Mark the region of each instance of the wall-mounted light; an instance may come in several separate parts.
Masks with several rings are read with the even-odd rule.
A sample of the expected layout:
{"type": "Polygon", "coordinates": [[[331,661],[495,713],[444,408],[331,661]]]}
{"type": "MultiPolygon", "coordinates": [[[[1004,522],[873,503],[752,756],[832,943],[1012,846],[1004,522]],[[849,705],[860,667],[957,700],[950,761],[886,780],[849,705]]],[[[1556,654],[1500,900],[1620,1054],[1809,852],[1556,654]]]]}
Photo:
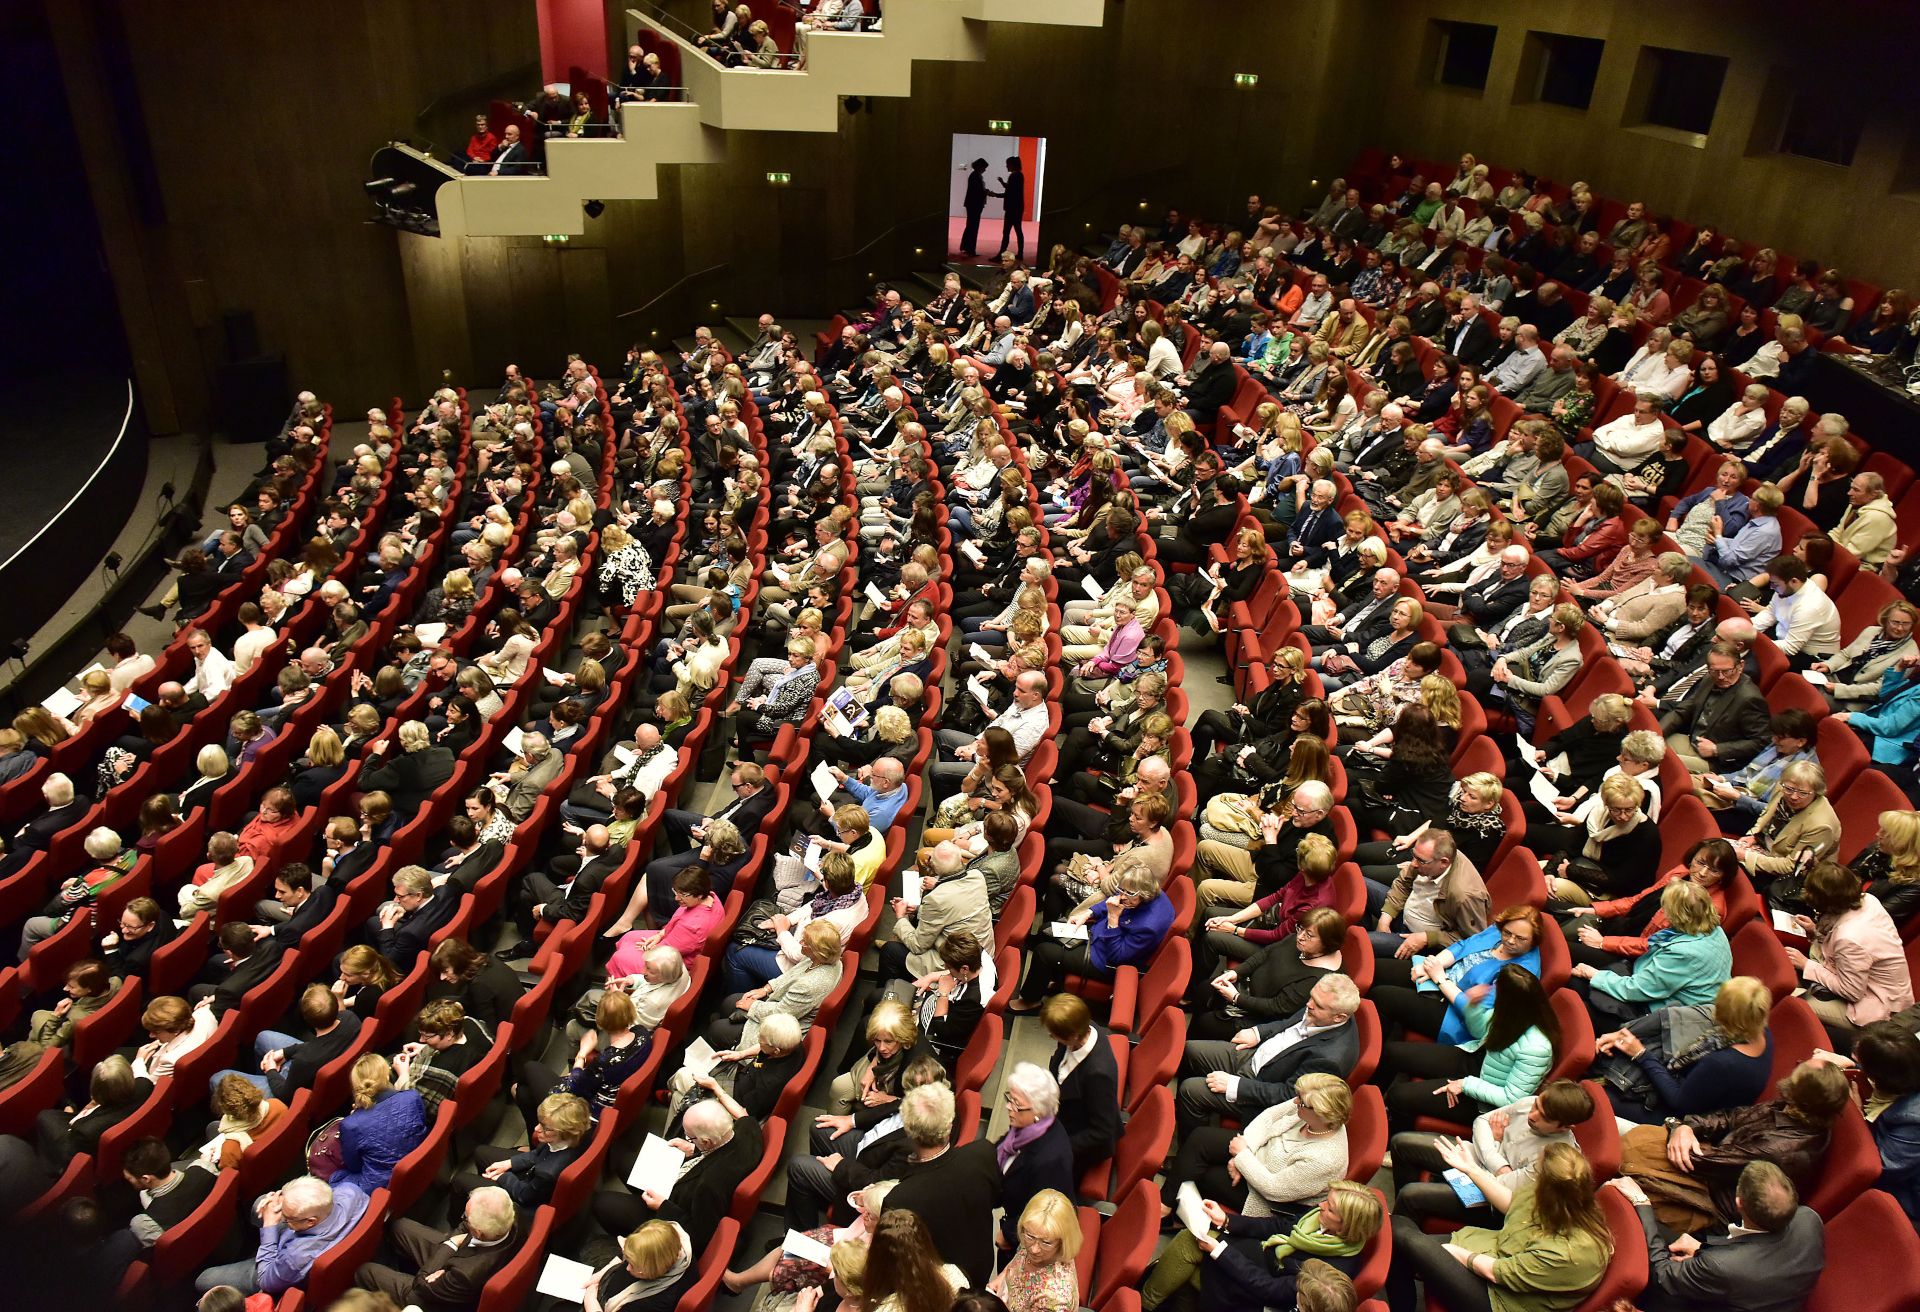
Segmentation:
{"type": "Polygon", "coordinates": [[[1012,124],[1010,120],[1002,119],[989,119],[988,126],[991,132],[1005,134],[1011,132],[1012,124]]]}
{"type": "Polygon", "coordinates": [[[1142,199],[1138,204],[1138,209],[1144,212],[1150,208],[1148,200],[1142,199]]]}
{"type": "Polygon", "coordinates": [[[564,245],[568,243],[570,239],[568,234],[546,234],[542,239],[547,245],[564,245]]]}
{"type": "Polygon", "coordinates": [[[1232,75],[1234,85],[1243,88],[1252,88],[1258,85],[1259,79],[1259,74],[1243,72],[1232,75]]]}
{"type": "Polygon", "coordinates": [[[709,311],[716,313],[721,309],[721,303],[716,300],[709,302],[709,311]]]}
{"type": "Polygon", "coordinates": [[[916,247],[912,250],[916,258],[925,256],[925,249],[922,247],[916,247]]]}
{"type": "Polygon", "coordinates": [[[770,185],[781,186],[790,185],[792,175],[788,172],[767,172],[766,179],[770,185]]]}

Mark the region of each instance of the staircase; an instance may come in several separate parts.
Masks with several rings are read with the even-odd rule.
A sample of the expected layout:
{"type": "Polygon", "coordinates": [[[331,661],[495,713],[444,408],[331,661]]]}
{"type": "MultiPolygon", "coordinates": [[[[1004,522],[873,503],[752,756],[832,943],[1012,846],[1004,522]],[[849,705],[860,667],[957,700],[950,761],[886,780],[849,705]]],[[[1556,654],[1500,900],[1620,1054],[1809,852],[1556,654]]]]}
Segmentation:
{"type": "Polygon", "coordinates": [[[659,165],[714,163],[724,157],[727,131],[838,131],[838,103],[843,96],[908,96],[914,60],[977,61],[985,58],[987,22],[1099,27],[1103,21],[1105,0],[887,0],[881,32],[810,32],[805,70],[729,69],[709,57],[671,25],[639,10],[629,10],[629,37],[643,30],[678,50],[686,101],[619,105],[623,136],[610,139],[553,139],[545,142],[545,177],[450,177],[435,193],[441,236],[577,235],[584,231],[583,202],[657,199],[659,165]]]}

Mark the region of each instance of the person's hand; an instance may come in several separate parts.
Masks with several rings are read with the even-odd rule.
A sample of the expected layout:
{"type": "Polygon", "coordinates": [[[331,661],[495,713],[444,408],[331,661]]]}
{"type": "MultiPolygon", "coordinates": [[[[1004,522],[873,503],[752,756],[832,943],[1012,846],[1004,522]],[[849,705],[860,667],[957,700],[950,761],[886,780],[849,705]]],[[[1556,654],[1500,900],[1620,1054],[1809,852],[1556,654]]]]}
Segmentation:
{"type": "Polygon", "coordinates": [[[1223,1228],[1227,1223],[1228,1215],[1224,1207],[1214,1200],[1207,1199],[1201,1201],[1201,1207],[1209,1222],[1216,1228],[1223,1228]]]}
{"type": "Polygon", "coordinates": [[[1645,1045],[1637,1036],[1626,1030],[1617,1031],[1612,1047],[1614,1052],[1630,1060],[1638,1059],[1645,1050],[1645,1045]]]}
{"type": "Polygon", "coordinates": [[[497,1180],[506,1174],[509,1168],[507,1161],[503,1160],[494,1163],[483,1169],[482,1173],[488,1180],[497,1180]]]}
{"type": "Polygon", "coordinates": [[[1573,966],[1570,972],[1574,977],[1591,980],[1599,973],[1597,969],[1591,965],[1583,963],[1573,966]]]}
{"type": "Polygon", "coordinates": [[[1638,1182],[1630,1176],[1620,1175],[1606,1181],[1606,1187],[1611,1187],[1618,1191],[1627,1202],[1636,1206],[1647,1205],[1649,1200],[1638,1182]]]}
{"type": "Polygon", "coordinates": [[[854,1117],[850,1114],[839,1115],[827,1114],[820,1114],[815,1121],[815,1127],[830,1130],[834,1135],[843,1134],[852,1128],[854,1117]]]}
{"type": "Polygon", "coordinates": [[[284,1210],[280,1194],[277,1191],[268,1195],[262,1200],[259,1210],[260,1219],[263,1228],[282,1225],[284,1221],[284,1210]]]}
{"type": "Polygon", "coordinates": [[[1808,963],[1808,958],[1804,953],[1795,948],[1788,946],[1783,946],[1784,953],[1796,971],[1802,971],[1808,963]]]}
{"type": "Polygon", "coordinates": [[[1510,1118],[1504,1110],[1497,1109],[1486,1114],[1487,1123],[1490,1132],[1496,1140],[1503,1138],[1510,1123],[1510,1118]]]}
{"type": "Polygon", "coordinates": [[[1681,1124],[1673,1128],[1669,1133],[1666,1148],[1666,1155],[1675,1168],[1688,1173],[1692,1173],[1695,1154],[1700,1149],[1697,1137],[1691,1127],[1681,1124]]]}
{"type": "Polygon", "coordinates": [[[664,1204],[666,1200],[665,1196],[654,1191],[649,1190],[642,1192],[641,1196],[646,1206],[653,1211],[658,1211],[664,1204]]]}
{"type": "MultiPolygon", "coordinates": [[[[1458,1137],[1440,1137],[1434,1141],[1433,1148],[1447,1166],[1464,1172],[1478,1163],[1471,1146],[1458,1137]]],[[[1450,1088],[1459,1081],[1455,1081],[1445,1087],[1450,1088]]]]}
{"type": "Polygon", "coordinates": [[[1069,915],[1065,923],[1076,925],[1084,925],[1090,922],[1091,910],[1080,910],[1069,915]]]}
{"type": "Polygon", "coordinates": [[[1596,949],[1600,948],[1603,937],[1597,927],[1591,923],[1581,924],[1577,932],[1577,936],[1580,942],[1587,947],[1596,949]]]}
{"type": "Polygon", "coordinates": [[[54,1015],[61,1017],[65,1016],[70,1012],[72,1005],[72,998],[64,997],[54,1006],[53,1011],[54,1015]]]}
{"type": "Polygon", "coordinates": [[[1229,1161],[1227,1165],[1227,1171],[1231,1183],[1238,1187],[1242,1182],[1242,1174],[1233,1162],[1229,1161]]]}
{"type": "Polygon", "coordinates": [[[1216,916],[1208,919],[1203,927],[1210,932],[1230,932],[1234,922],[1228,916],[1216,916]]]}
{"type": "Polygon", "coordinates": [[[1459,1245],[1450,1242],[1443,1244],[1444,1251],[1463,1266],[1471,1270],[1476,1255],[1471,1251],[1459,1245]]]}
{"type": "Polygon", "coordinates": [[[1427,945],[1427,934],[1423,931],[1413,931],[1403,934],[1401,942],[1395,952],[1396,959],[1406,959],[1424,950],[1427,945]]]}
{"type": "Polygon", "coordinates": [[[696,1154],[697,1148],[690,1140],[683,1138],[676,1138],[668,1141],[669,1145],[686,1156],[692,1156],[696,1154]]]}
{"type": "Polygon", "coordinates": [[[1447,1104],[1450,1108],[1458,1105],[1464,1086],[1464,1079],[1453,1079],[1435,1089],[1435,1093],[1446,1098],[1447,1104]]]}

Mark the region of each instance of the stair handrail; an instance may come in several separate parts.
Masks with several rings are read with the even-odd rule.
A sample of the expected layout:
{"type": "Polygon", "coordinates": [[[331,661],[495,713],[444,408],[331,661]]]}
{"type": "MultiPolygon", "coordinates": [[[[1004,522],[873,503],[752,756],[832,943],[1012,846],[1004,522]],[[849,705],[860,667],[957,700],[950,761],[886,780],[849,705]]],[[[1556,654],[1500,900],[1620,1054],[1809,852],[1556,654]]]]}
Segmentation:
{"type": "Polygon", "coordinates": [[[622,319],[638,315],[646,311],[669,295],[695,280],[730,268],[730,262],[722,262],[712,266],[686,274],[640,306],[614,315],[616,319],[622,319]]]}

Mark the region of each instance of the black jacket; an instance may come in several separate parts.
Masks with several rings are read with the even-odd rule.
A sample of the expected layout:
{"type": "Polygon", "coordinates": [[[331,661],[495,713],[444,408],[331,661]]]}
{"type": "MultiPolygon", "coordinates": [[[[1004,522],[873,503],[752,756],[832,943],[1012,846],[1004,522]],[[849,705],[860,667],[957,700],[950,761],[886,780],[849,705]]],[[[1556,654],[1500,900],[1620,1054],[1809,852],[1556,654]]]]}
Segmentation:
{"type": "MultiPolygon", "coordinates": [[[[1072,1147],[1076,1173],[1111,1157],[1119,1136],[1120,1124],[1118,1071],[1106,1030],[1095,1025],[1097,1039],[1091,1052],[1076,1066],[1060,1086],[1059,1120],[1066,1127],[1072,1147]]],[[[1067,1052],[1057,1045],[1048,1067],[1056,1076],[1067,1052]]]]}
{"type": "Polygon", "coordinates": [[[1194,412],[1197,422],[1203,425],[1212,423],[1217,417],[1219,409],[1231,401],[1237,389],[1237,379],[1231,361],[1216,364],[1210,361],[1192,376],[1186,392],[1187,408],[1194,412]]]}
{"type": "Polygon", "coordinates": [[[1524,572],[1510,580],[1503,578],[1497,568],[1487,581],[1467,589],[1462,595],[1462,610],[1476,626],[1484,627],[1489,623],[1510,614],[1515,608],[1525,603],[1531,584],[1531,577],[1524,572]]]}
{"type": "Polygon", "coordinates": [[[379,765],[368,764],[358,782],[365,791],[385,791],[392,797],[394,812],[404,814],[418,811],[435,789],[452,777],[456,765],[452,751],[437,744],[415,752],[398,752],[379,765]]]}
{"type": "Polygon", "coordinates": [[[703,1157],[683,1174],[664,1205],[655,1214],[657,1218],[679,1224],[687,1233],[696,1252],[704,1248],[730,1210],[736,1189],[758,1164],[764,1148],[763,1127],[758,1120],[746,1116],[735,1120],[733,1134],[726,1144],[703,1157]]]}
{"type": "Polygon", "coordinates": [[[925,1223],[941,1260],[962,1268],[972,1287],[983,1288],[994,1272],[994,1249],[990,1216],[1001,1197],[1003,1186],[992,1142],[977,1140],[951,1149],[931,1161],[909,1164],[886,1202],[887,1210],[914,1210],[925,1223]]]}
{"type": "Polygon", "coordinates": [[[1058,1118],[1041,1137],[1021,1148],[1003,1173],[1001,1203],[1005,1211],[1000,1224],[1000,1234],[1010,1248],[1017,1247],[1017,1228],[1019,1219],[1028,1202],[1041,1190],[1054,1189],[1071,1198],[1075,1195],[1078,1176],[1075,1172],[1071,1140],[1058,1118]]]}
{"type": "Polygon", "coordinates": [[[315,930],[333,910],[337,903],[339,892],[332,884],[316,883],[306,901],[285,921],[274,926],[270,937],[283,950],[297,947],[307,935],[315,930]]]}

